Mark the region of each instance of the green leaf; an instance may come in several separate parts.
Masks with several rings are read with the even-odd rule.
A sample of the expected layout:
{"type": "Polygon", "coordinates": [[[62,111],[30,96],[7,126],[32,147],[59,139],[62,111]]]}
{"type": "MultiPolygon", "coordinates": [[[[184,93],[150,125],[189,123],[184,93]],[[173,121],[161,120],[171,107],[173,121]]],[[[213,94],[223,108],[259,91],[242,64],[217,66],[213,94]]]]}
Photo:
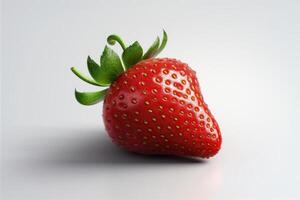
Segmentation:
{"type": "Polygon", "coordinates": [[[71,70],[75,75],[84,81],[93,85],[98,86],[107,86],[105,85],[100,84],[95,81],[84,75],[80,72],[74,67],[72,67],[71,70]]]}
{"type": "Polygon", "coordinates": [[[153,57],[154,57],[160,53],[165,47],[167,43],[168,37],[166,32],[165,31],[164,29],[163,31],[163,38],[160,46],[156,52],[155,53],[153,57]]]}
{"type": "Polygon", "coordinates": [[[159,47],[160,40],[158,36],[152,45],[151,45],[145,54],[144,53],[143,59],[147,59],[153,57],[153,56],[159,47]]]}
{"type": "Polygon", "coordinates": [[[165,47],[167,43],[168,37],[167,38],[167,34],[164,29],[163,32],[163,38],[161,43],[160,45],[160,40],[158,36],[153,44],[152,44],[143,57],[143,59],[146,59],[154,57],[158,55],[165,47]]]}
{"type": "Polygon", "coordinates": [[[143,54],[143,50],[139,43],[136,41],[130,46],[125,49],[122,55],[123,62],[126,68],[127,69],[128,69],[133,65],[139,62],[142,58],[143,54]]]}
{"type": "Polygon", "coordinates": [[[108,90],[109,89],[101,90],[103,91],[89,92],[78,92],[75,88],[75,95],[76,99],[80,104],[87,105],[92,105],[96,104],[102,100],[103,100],[108,90]]]}
{"type": "Polygon", "coordinates": [[[110,84],[108,83],[104,83],[102,80],[101,82],[102,78],[102,73],[103,73],[100,67],[94,60],[89,57],[91,56],[88,56],[87,60],[87,64],[89,72],[92,77],[95,81],[101,85],[107,86],[110,84]]]}
{"type": "Polygon", "coordinates": [[[97,71],[97,82],[101,84],[109,84],[113,82],[120,74],[124,72],[124,70],[120,59],[118,55],[110,48],[106,46],[102,54],[100,61],[101,65],[99,71],[98,73],[97,71]]]}

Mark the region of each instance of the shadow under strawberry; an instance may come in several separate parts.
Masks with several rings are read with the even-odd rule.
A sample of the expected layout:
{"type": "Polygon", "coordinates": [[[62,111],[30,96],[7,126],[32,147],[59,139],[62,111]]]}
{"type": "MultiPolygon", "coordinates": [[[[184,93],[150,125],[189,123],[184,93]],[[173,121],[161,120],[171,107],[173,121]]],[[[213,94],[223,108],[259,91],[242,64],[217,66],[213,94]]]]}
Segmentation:
{"type": "Polygon", "coordinates": [[[34,159],[28,160],[23,164],[32,169],[48,170],[53,171],[67,169],[85,168],[94,167],[106,167],[140,165],[147,165],[168,166],[174,164],[203,164],[207,161],[197,158],[162,155],[146,155],[124,151],[120,148],[114,145],[106,136],[105,132],[99,132],[98,128],[88,130],[69,128],[71,129],[63,129],[43,130],[43,132],[56,132],[61,137],[48,138],[44,140],[37,140],[29,145],[34,153],[34,159]]]}

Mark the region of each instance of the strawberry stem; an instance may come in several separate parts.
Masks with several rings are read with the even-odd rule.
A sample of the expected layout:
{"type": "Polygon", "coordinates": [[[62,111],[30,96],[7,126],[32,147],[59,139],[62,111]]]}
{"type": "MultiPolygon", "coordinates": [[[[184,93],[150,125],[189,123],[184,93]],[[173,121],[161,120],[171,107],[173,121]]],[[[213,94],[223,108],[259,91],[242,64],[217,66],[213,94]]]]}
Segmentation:
{"type": "Polygon", "coordinates": [[[117,42],[122,48],[124,51],[126,48],[126,46],[124,42],[121,38],[120,36],[114,34],[109,36],[108,35],[107,42],[111,45],[113,45],[117,42]]]}

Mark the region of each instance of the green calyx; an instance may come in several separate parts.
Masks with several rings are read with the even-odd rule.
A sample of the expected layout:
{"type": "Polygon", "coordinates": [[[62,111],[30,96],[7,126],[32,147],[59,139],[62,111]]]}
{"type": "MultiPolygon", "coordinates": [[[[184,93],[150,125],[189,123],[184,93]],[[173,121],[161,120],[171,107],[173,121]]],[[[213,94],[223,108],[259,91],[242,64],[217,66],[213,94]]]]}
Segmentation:
{"type": "Polygon", "coordinates": [[[74,67],[71,68],[71,71],[78,77],[82,80],[86,82],[95,86],[106,87],[102,90],[94,92],[79,92],[75,89],[75,94],[76,100],[80,103],[84,105],[93,105],[103,100],[108,90],[107,86],[108,87],[116,80],[119,75],[123,73],[134,65],[143,60],[144,60],[156,57],[164,48],[167,42],[167,35],[165,31],[163,31],[163,37],[161,43],[159,37],[157,37],[153,44],[149,48],[144,54],[143,49],[140,44],[136,41],[127,47],[123,40],[117,35],[111,35],[106,39],[109,45],[119,44],[123,50],[121,58],[119,57],[117,53],[107,46],[105,47],[98,63],[88,56],[87,61],[87,65],[89,73],[92,78],[89,77],[83,74],[74,67]]]}

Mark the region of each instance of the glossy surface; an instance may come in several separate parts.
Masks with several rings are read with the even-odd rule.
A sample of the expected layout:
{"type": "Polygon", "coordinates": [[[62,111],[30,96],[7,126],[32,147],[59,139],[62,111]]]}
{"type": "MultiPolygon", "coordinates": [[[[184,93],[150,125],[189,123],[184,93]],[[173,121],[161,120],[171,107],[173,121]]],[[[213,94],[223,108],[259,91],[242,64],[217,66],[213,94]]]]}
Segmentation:
{"type": "Polygon", "coordinates": [[[210,157],[216,154],[220,148],[222,140],[219,127],[204,101],[200,89],[195,72],[190,69],[188,65],[174,59],[166,59],[151,59],[143,61],[134,66],[118,78],[113,84],[109,90],[104,102],[104,123],[109,134],[115,143],[128,150],[140,153],[151,154],[162,154],[183,155],[205,157],[210,157]]]}

